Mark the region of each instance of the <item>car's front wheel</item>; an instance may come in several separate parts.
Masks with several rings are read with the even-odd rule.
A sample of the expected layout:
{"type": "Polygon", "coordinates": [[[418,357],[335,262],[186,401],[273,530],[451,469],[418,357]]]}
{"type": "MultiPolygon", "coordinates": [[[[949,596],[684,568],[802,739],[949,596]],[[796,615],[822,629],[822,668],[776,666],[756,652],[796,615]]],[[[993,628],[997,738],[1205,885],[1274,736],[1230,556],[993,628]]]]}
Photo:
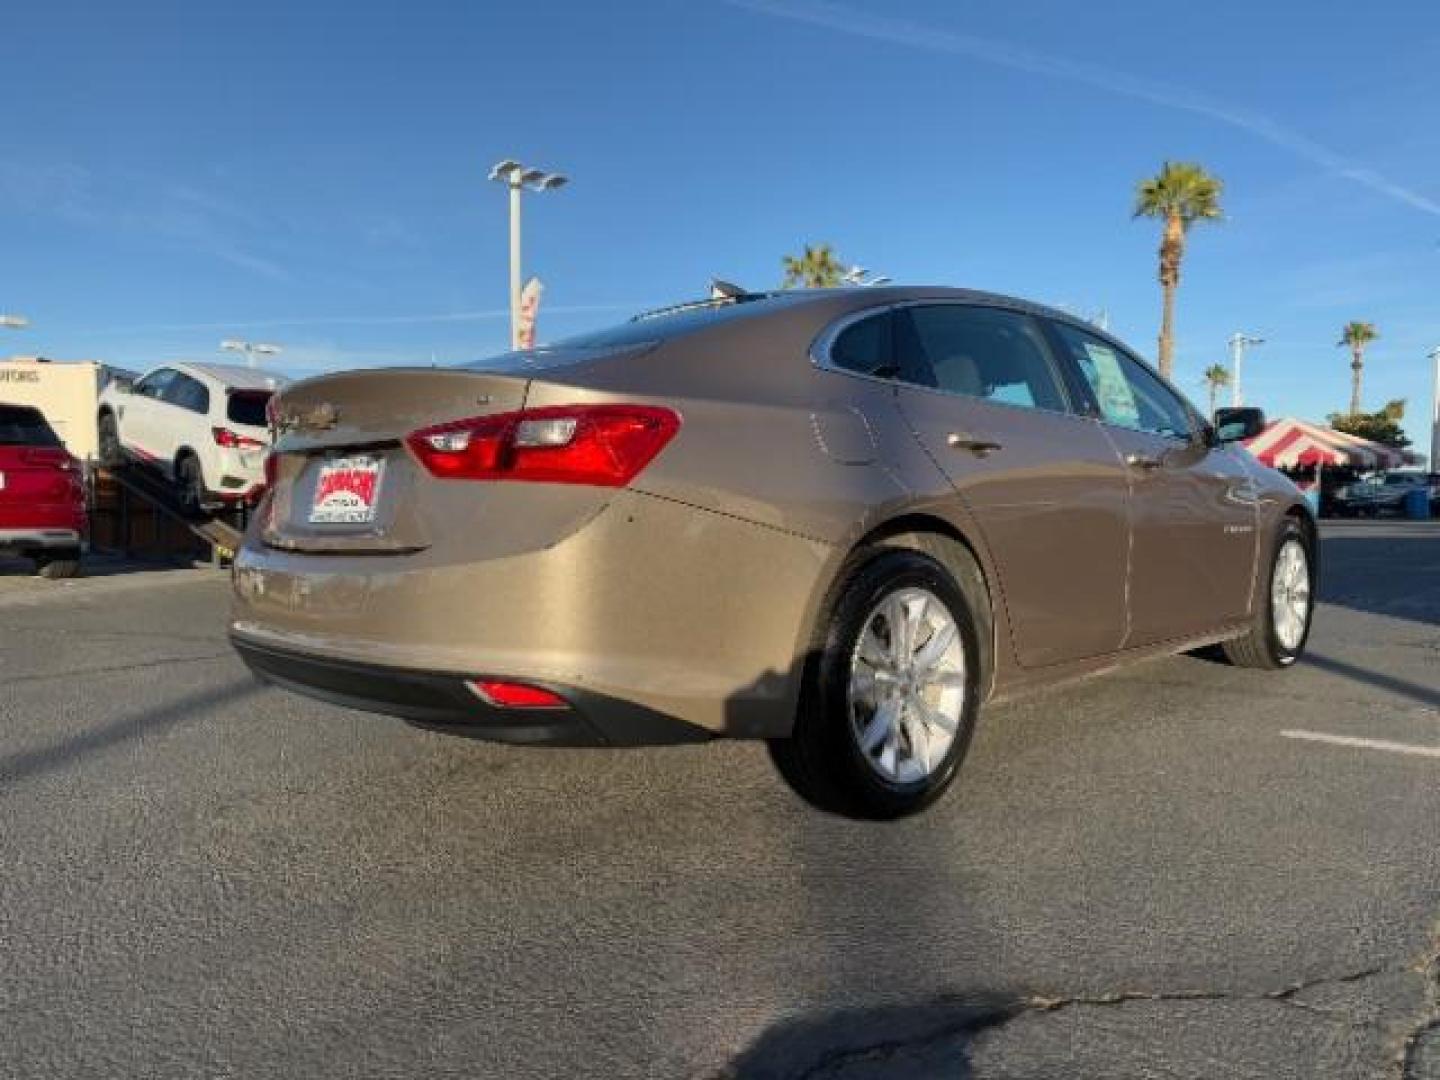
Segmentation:
{"type": "Polygon", "coordinates": [[[81,554],[79,550],[59,550],[40,553],[33,556],[37,573],[40,577],[52,580],[77,577],[81,570],[81,554]]]}
{"type": "Polygon", "coordinates": [[[1309,532],[1294,518],[1287,518],[1277,534],[1268,565],[1268,575],[1260,581],[1262,599],[1249,632],[1243,637],[1224,643],[1223,650],[1228,660],[1236,666],[1276,670],[1293,665],[1302,653],[1308,638],[1314,609],[1316,580],[1313,541],[1309,532]]]}
{"type": "Polygon", "coordinates": [[[188,517],[197,518],[204,515],[208,501],[208,496],[199,459],[187,452],[178,463],[175,472],[181,508],[188,517]]]}
{"type": "Polygon", "coordinates": [[[968,748],[978,712],[980,652],[974,605],[946,566],[928,554],[913,550],[885,549],[860,565],[835,603],[823,637],[809,663],[793,737],[771,742],[771,752],[782,774],[804,798],[823,809],[863,818],[893,818],[916,812],[934,801],[953,781],[968,748]]]}
{"type": "Polygon", "coordinates": [[[111,412],[107,411],[100,416],[98,426],[99,454],[101,466],[108,468],[113,468],[123,464],[123,453],[119,438],[117,420],[111,412]]]}

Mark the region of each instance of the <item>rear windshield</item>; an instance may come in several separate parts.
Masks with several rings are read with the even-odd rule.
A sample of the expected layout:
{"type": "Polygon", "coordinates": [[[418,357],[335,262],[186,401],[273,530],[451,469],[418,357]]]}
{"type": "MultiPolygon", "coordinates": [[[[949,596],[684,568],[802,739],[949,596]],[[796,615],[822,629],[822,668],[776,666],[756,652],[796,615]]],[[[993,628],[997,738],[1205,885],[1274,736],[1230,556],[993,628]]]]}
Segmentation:
{"type": "Polygon", "coordinates": [[[564,366],[593,358],[586,353],[601,350],[617,350],[650,344],[736,320],[760,316],[813,297],[802,290],[789,294],[772,295],[742,302],[702,302],[635,318],[619,325],[574,336],[530,350],[511,353],[458,365],[464,368],[503,372],[564,366]]]}
{"type": "Polygon", "coordinates": [[[36,409],[28,407],[0,405],[0,445],[13,445],[51,447],[59,447],[63,443],[41,413],[36,409]]]}
{"type": "Polygon", "coordinates": [[[239,391],[228,394],[227,419],[233,423],[257,427],[267,427],[266,407],[272,393],[268,391],[239,391]]]}

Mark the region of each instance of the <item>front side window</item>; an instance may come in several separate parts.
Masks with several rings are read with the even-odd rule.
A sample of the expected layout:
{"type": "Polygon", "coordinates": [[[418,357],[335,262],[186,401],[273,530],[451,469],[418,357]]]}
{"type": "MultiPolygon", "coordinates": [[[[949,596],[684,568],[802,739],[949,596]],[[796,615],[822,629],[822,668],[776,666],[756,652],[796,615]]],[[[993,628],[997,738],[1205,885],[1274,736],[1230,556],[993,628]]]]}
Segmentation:
{"type": "Polygon", "coordinates": [[[138,381],[134,387],[134,392],[139,395],[155,399],[161,398],[178,373],[172,369],[160,369],[147,375],[138,381]]]}
{"type": "Polygon", "coordinates": [[[840,332],[829,349],[829,360],[832,366],[858,374],[891,379],[897,373],[893,360],[891,332],[892,313],[885,311],[856,321],[840,332]]]}
{"type": "Polygon", "coordinates": [[[1063,412],[1067,407],[1042,331],[1030,316],[1002,309],[955,304],[909,307],[898,312],[896,331],[896,358],[907,380],[949,392],[1009,405],[1063,412]]]}
{"type": "Polygon", "coordinates": [[[1054,328],[1094,394],[1104,421],[1116,426],[1187,441],[1195,431],[1192,415],[1181,399],[1158,378],[1127,354],[1101,339],[1065,323],[1054,322],[1054,328]]]}

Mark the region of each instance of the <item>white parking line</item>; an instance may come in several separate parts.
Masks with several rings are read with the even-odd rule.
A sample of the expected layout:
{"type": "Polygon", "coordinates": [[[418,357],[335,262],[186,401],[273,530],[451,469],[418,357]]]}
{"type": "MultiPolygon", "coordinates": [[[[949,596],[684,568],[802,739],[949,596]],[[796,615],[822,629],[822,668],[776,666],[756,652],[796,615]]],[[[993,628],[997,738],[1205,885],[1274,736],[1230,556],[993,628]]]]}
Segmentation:
{"type": "Polygon", "coordinates": [[[1282,737],[1357,748],[1377,750],[1425,757],[1440,758],[1440,747],[1409,744],[1390,741],[1329,734],[1300,730],[1287,730],[1281,732],[1282,737]]]}

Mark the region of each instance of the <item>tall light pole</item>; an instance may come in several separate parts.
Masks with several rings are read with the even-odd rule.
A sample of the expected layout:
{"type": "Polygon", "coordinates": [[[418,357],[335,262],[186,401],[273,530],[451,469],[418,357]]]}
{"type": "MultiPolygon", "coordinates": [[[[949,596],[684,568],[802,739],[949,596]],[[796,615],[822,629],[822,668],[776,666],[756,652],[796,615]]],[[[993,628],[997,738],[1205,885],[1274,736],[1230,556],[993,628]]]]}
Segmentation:
{"type": "Polygon", "coordinates": [[[1432,427],[1430,457],[1427,468],[1432,473],[1440,473],[1440,345],[1427,354],[1434,364],[1434,378],[1432,398],[1432,427]]]}
{"type": "Polygon", "coordinates": [[[282,351],[280,346],[272,344],[256,343],[233,339],[228,339],[221,342],[219,347],[223,351],[237,352],[245,355],[248,367],[252,368],[256,367],[256,356],[273,356],[278,354],[282,351]]]}
{"type": "Polygon", "coordinates": [[[493,166],[489,176],[490,180],[505,184],[509,190],[510,240],[510,299],[512,348],[520,349],[520,315],[522,284],[521,261],[521,194],[524,189],[540,192],[557,189],[569,182],[566,176],[527,166],[511,159],[505,159],[493,166]]]}
{"type": "Polygon", "coordinates": [[[1244,354],[1247,347],[1264,344],[1264,339],[1247,335],[1241,332],[1237,332],[1229,338],[1231,357],[1232,406],[1237,407],[1243,406],[1243,395],[1241,383],[1241,371],[1244,354]]]}

